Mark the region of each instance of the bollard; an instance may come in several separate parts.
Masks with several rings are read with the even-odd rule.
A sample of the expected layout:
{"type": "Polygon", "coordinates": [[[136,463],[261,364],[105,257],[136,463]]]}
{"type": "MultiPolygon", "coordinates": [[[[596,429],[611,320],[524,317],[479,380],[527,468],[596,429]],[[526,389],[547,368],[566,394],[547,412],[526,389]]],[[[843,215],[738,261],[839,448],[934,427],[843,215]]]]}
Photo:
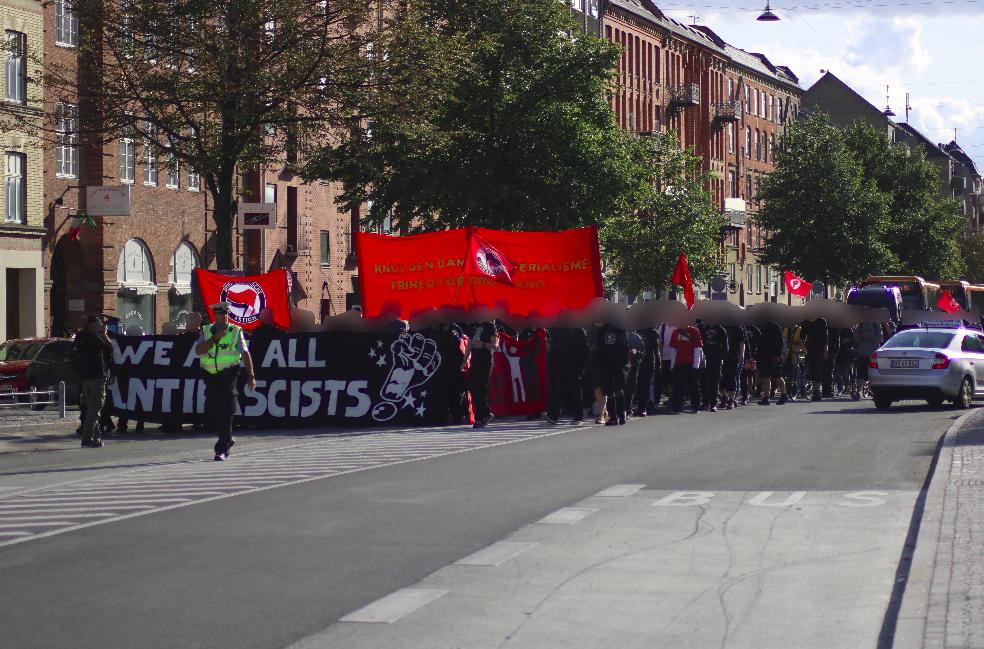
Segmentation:
{"type": "Polygon", "coordinates": [[[59,419],[66,419],[66,385],[64,381],[59,381],[58,388],[59,419]]]}

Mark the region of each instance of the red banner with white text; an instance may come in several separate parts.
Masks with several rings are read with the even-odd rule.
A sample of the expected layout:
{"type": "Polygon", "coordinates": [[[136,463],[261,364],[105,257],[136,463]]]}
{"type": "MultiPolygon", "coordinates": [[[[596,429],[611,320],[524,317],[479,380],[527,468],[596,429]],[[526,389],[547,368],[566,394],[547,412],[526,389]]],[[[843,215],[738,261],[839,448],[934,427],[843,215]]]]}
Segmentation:
{"type": "Polygon", "coordinates": [[[360,288],[364,317],[374,317],[389,314],[407,318],[431,308],[448,307],[500,307],[515,316],[554,316],[567,309],[581,309],[603,295],[597,229],[595,226],[558,232],[518,232],[471,228],[400,237],[358,232],[356,238],[360,288]]]}

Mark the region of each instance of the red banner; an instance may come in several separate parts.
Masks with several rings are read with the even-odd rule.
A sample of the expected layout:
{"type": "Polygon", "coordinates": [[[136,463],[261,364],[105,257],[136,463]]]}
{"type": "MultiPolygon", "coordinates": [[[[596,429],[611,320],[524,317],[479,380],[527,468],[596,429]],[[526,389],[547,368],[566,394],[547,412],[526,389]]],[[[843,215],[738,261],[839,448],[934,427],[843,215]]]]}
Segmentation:
{"type": "Polygon", "coordinates": [[[274,323],[279,327],[287,329],[292,325],[288,302],[289,284],[290,280],[288,270],[278,269],[262,275],[239,277],[233,277],[198,268],[196,272],[200,294],[210,320],[215,321],[211,305],[220,302],[229,302],[228,320],[248,331],[260,327],[259,313],[264,307],[272,310],[274,323]]]}
{"type": "Polygon", "coordinates": [[[500,332],[499,345],[493,355],[493,367],[489,385],[489,402],[493,414],[499,417],[533,414],[543,412],[547,409],[547,347],[546,332],[540,328],[533,337],[527,340],[518,340],[500,332]]]}
{"type": "Polygon", "coordinates": [[[558,315],[562,310],[583,308],[596,298],[603,297],[597,229],[592,227],[556,232],[517,232],[470,228],[400,237],[357,232],[356,241],[363,314],[369,318],[391,313],[405,319],[431,308],[448,307],[499,307],[518,317],[558,315]]]}

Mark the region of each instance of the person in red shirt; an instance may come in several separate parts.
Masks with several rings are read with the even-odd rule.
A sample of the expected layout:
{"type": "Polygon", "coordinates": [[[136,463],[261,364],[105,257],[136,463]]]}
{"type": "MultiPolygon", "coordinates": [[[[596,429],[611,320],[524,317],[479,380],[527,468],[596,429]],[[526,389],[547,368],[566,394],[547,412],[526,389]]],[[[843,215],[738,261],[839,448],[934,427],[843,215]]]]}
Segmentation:
{"type": "Polygon", "coordinates": [[[675,350],[675,359],[672,371],[673,385],[671,397],[671,410],[675,415],[682,411],[685,389],[688,393],[691,407],[694,413],[699,412],[700,393],[695,366],[699,353],[702,353],[703,343],[699,330],[692,325],[674,330],[669,345],[675,350]]]}

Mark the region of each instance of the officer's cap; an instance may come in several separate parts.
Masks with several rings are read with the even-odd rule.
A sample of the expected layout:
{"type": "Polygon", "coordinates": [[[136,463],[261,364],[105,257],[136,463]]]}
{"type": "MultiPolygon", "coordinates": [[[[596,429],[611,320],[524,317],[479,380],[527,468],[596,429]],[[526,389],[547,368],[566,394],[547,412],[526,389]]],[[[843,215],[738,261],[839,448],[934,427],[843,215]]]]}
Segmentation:
{"type": "Polygon", "coordinates": [[[230,304],[227,302],[220,302],[215,304],[211,305],[210,309],[214,312],[228,313],[230,304]]]}

